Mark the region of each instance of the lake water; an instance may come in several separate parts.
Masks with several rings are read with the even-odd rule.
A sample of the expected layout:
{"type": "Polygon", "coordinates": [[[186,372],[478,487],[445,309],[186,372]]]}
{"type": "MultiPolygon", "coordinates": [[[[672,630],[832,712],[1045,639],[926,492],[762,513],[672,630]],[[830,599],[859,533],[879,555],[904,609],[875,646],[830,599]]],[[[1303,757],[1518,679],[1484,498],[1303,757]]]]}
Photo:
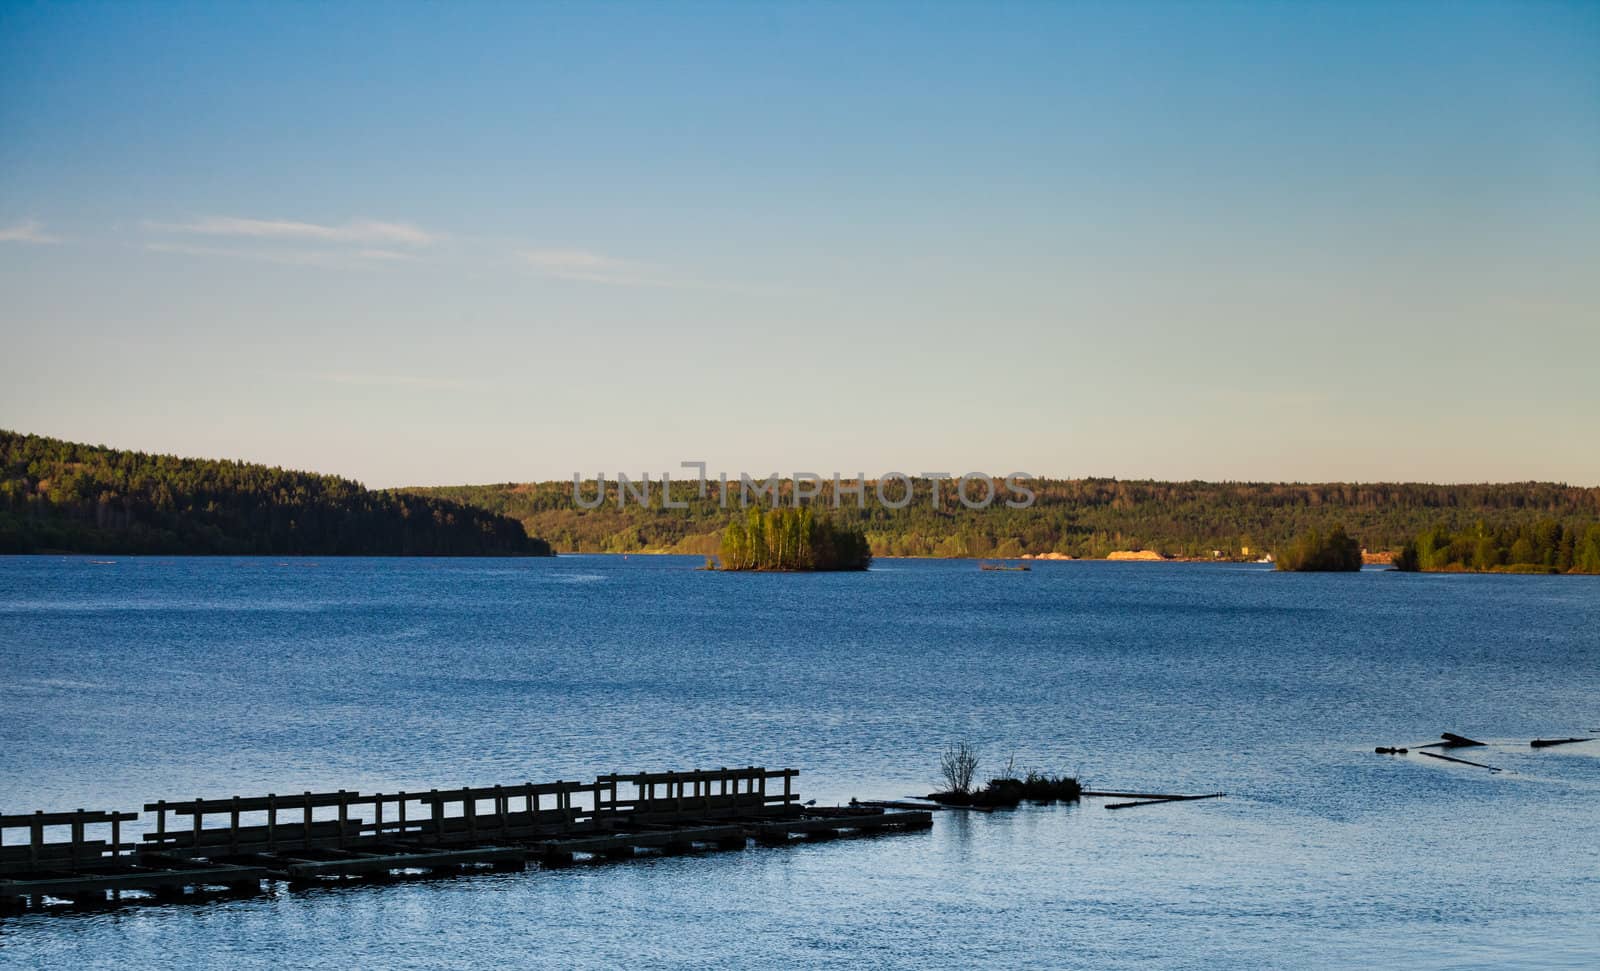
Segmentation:
{"type": "Polygon", "coordinates": [[[1042,562],[1030,573],[982,573],[969,561],[881,561],[867,575],[708,575],[689,557],[573,557],[545,560],[0,558],[0,805],[7,811],[138,807],[148,800],[338,788],[382,791],[593,776],[595,772],[753,764],[799,767],[802,798],[898,797],[931,791],[944,742],[970,738],[994,769],[1014,752],[1019,765],[1078,773],[1095,788],[1229,793],[1225,799],[1106,813],[1101,801],[988,815],[944,813],[923,833],[542,871],[308,891],[280,889],[246,900],[0,918],[0,967],[950,967],[1598,967],[1600,962],[1600,743],[1532,751],[1529,738],[1600,733],[1600,578],[1278,573],[1256,566],[1042,562]],[[1374,745],[1425,743],[1447,729],[1492,742],[1465,757],[1503,767],[1501,775],[1418,757],[1377,757],[1374,745]]]}

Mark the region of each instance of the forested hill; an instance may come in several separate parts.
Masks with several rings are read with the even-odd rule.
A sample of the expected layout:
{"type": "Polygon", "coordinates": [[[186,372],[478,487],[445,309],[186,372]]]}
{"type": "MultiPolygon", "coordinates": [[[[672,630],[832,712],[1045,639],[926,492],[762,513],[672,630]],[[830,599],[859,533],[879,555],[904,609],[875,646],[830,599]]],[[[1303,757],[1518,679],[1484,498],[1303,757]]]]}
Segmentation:
{"type": "MultiPolygon", "coordinates": [[[[852,496],[832,515],[837,525],[864,529],[874,555],[1002,557],[1049,553],[1098,558],[1117,550],[1151,549],[1174,556],[1256,558],[1315,528],[1325,532],[1339,524],[1369,550],[1397,550],[1430,529],[1469,530],[1481,523],[1496,529],[1553,521],[1570,528],[1600,521],[1600,489],[1545,483],[1446,485],[1418,484],[1288,484],[1080,480],[1034,480],[1037,501],[1028,509],[1008,509],[1001,501],[980,512],[963,508],[946,482],[940,507],[932,508],[928,481],[918,480],[915,501],[900,511],[881,507],[868,487],[868,508],[858,511],[852,496]]],[[[611,551],[668,550],[706,554],[718,552],[718,534],[738,508],[737,493],[723,509],[712,482],[706,500],[698,499],[695,484],[674,483],[673,499],[688,502],[689,509],[662,510],[658,487],[651,493],[652,508],[644,509],[631,500],[618,510],[614,482],[609,482],[607,503],[590,511],[574,506],[571,481],[420,489],[416,493],[465,503],[520,519],[531,534],[546,537],[558,551],[611,551]]],[[[831,510],[831,489],[825,485],[821,501],[831,510]]],[[[591,481],[581,494],[590,501],[597,495],[591,481]]]]}
{"type": "Polygon", "coordinates": [[[0,430],[0,554],[51,551],[128,554],[337,555],[547,555],[551,549],[543,540],[531,539],[516,520],[444,499],[394,491],[372,491],[351,480],[232,461],[190,459],[117,450],[0,430]]]}

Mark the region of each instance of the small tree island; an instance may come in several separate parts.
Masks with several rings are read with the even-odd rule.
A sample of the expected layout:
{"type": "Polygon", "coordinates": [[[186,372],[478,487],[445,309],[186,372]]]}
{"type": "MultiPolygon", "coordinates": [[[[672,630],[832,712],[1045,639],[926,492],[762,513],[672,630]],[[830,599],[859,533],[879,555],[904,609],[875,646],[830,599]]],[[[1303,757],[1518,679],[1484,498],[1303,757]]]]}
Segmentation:
{"type": "Polygon", "coordinates": [[[810,508],[792,509],[779,508],[766,511],[751,509],[742,517],[735,517],[723,531],[720,549],[720,568],[725,571],[763,571],[786,572],[867,570],[873,558],[864,531],[835,525],[827,517],[818,517],[810,508]]]}
{"type": "Polygon", "coordinates": [[[1315,528],[1310,529],[1286,549],[1275,554],[1276,568],[1281,571],[1353,572],[1361,570],[1363,559],[1359,542],[1346,534],[1342,525],[1336,524],[1325,534],[1315,528]]]}

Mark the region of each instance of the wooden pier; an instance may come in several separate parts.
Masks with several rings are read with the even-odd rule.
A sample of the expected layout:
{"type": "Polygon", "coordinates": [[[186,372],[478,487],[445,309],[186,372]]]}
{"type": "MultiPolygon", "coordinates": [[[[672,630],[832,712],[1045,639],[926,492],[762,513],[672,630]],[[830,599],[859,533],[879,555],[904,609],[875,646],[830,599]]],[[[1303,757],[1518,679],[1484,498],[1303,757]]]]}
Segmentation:
{"type": "Polygon", "coordinates": [[[83,812],[0,815],[0,909],[44,906],[53,899],[84,905],[122,901],[125,891],[169,901],[212,892],[254,893],[268,880],[300,885],[411,874],[457,873],[476,868],[522,870],[531,859],[544,866],[569,865],[581,859],[627,859],[641,852],[683,853],[698,848],[743,849],[751,838],[763,845],[852,834],[928,828],[933,822],[929,810],[891,811],[879,807],[813,808],[802,805],[794,786],[797,769],[746,768],[603,775],[590,782],[557,782],[393,793],[328,792],[152,802],[143,812],[83,812]],[[123,841],[124,825],[150,818],[155,824],[136,841],[123,841]]]}

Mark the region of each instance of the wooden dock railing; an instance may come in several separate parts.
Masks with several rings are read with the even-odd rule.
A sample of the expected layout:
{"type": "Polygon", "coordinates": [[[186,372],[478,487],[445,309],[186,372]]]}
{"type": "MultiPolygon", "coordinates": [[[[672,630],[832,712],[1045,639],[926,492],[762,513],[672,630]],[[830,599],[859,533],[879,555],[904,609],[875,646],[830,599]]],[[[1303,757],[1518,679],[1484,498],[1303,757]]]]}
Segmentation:
{"type": "Polygon", "coordinates": [[[382,794],[346,791],[152,802],[143,807],[155,815],[156,831],[144,834],[142,850],[192,858],[232,857],[297,850],[359,849],[368,844],[408,840],[433,846],[495,839],[523,839],[626,825],[629,820],[656,820],[689,814],[709,817],[779,813],[792,810],[798,799],[793,784],[799,770],[751,768],[600,775],[593,783],[567,781],[382,794]],[[578,797],[589,796],[587,807],[578,797]]]}
{"type": "Polygon", "coordinates": [[[66,868],[77,869],[101,865],[107,860],[134,848],[134,844],[121,842],[121,824],[138,819],[138,814],[130,812],[79,811],[48,813],[40,811],[28,814],[0,815],[0,875],[66,868]],[[66,842],[47,840],[46,829],[65,827],[70,831],[66,842]],[[108,826],[110,839],[90,839],[87,834],[89,826],[108,826]],[[7,837],[6,830],[27,830],[27,837],[20,841],[7,837]]]}
{"type": "Polygon", "coordinates": [[[595,812],[602,817],[631,813],[651,814],[696,812],[703,814],[724,814],[782,812],[790,809],[798,802],[798,794],[794,792],[793,781],[800,773],[794,769],[773,770],[753,766],[742,768],[668,772],[601,775],[595,782],[595,812]],[[627,799],[619,795],[619,785],[632,786],[627,799]],[[768,780],[776,780],[782,791],[769,791],[768,780]]]}
{"type": "Polygon", "coordinates": [[[514,785],[429,791],[416,797],[430,808],[429,826],[420,834],[425,841],[444,843],[494,838],[519,839],[575,828],[592,817],[592,813],[579,807],[573,797],[593,789],[594,784],[559,780],[552,783],[514,785]]]}
{"type": "Polygon", "coordinates": [[[158,801],[144,805],[144,811],[156,813],[156,831],[144,834],[142,851],[201,857],[258,853],[343,845],[359,834],[359,823],[352,823],[351,809],[371,800],[357,793],[341,790],[336,792],[202,799],[180,802],[158,801]],[[317,809],[335,809],[336,819],[315,819],[317,809]],[[169,813],[180,821],[187,816],[188,824],[175,828],[168,828],[169,813]],[[206,820],[220,816],[227,819],[226,825],[207,827],[206,820]]]}

